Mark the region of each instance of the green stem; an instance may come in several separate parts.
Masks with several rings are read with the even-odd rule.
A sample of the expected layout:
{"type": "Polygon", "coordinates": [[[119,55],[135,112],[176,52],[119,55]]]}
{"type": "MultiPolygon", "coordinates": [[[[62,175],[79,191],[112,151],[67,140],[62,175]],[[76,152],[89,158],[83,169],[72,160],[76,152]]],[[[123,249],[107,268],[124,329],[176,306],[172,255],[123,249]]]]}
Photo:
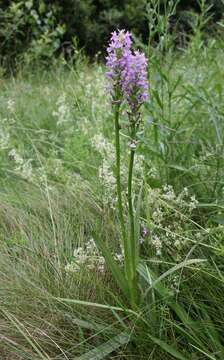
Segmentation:
{"type": "MultiPolygon", "coordinates": [[[[136,265],[136,247],[135,230],[134,213],[133,209],[132,190],[132,183],[133,171],[134,161],[135,149],[131,149],[130,156],[129,166],[128,181],[128,209],[129,213],[130,229],[130,250],[131,268],[131,286],[130,290],[131,294],[131,300],[133,305],[136,304],[137,296],[137,286],[136,265]]],[[[131,135],[131,139],[135,141],[135,125],[132,125],[131,135]]]]}
{"type": "Polygon", "coordinates": [[[115,136],[116,156],[116,183],[117,187],[118,205],[119,216],[121,228],[123,242],[125,243],[126,234],[125,229],[125,225],[123,212],[122,197],[121,183],[120,166],[120,142],[119,133],[120,129],[119,124],[119,113],[120,105],[116,103],[115,108],[115,136]]]}
{"type": "Polygon", "coordinates": [[[129,166],[128,183],[128,201],[129,211],[130,229],[130,240],[132,252],[133,260],[134,258],[134,235],[135,231],[134,222],[134,216],[132,198],[132,179],[133,173],[134,157],[135,151],[131,149],[129,166]]]}
{"type": "Polygon", "coordinates": [[[128,283],[129,283],[129,288],[130,290],[131,276],[131,270],[130,255],[129,246],[127,240],[125,227],[124,214],[122,200],[121,178],[120,171],[120,142],[119,131],[120,133],[119,118],[120,104],[115,104],[115,136],[116,158],[116,184],[117,188],[118,206],[119,217],[121,230],[122,239],[124,250],[125,271],[128,283]]]}

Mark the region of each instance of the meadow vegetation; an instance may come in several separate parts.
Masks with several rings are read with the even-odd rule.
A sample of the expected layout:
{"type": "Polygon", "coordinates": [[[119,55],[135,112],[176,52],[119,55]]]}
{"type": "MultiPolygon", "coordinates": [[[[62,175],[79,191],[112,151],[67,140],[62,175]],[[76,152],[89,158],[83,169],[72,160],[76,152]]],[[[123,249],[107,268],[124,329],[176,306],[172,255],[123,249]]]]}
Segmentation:
{"type": "MultiPolygon", "coordinates": [[[[75,66],[60,60],[49,70],[22,70],[15,77],[1,78],[0,113],[0,358],[5,360],[42,359],[137,359],[224,360],[223,328],[224,324],[223,299],[224,281],[224,161],[223,42],[219,39],[210,39],[205,43],[198,32],[194,34],[187,48],[173,50],[169,43],[163,44],[161,39],[156,49],[137,43],[149,56],[150,98],[142,109],[144,124],[140,144],[137,149],[134,173],[134,192],[142,194],[140,198],[134,198],[140,217],[140,250],[141,262],[138,268],[140,303],[133,310],[116,284],[101,253],[95,245],[97,239],[106,243],[121,269],[123,269],[123,255],[119,240],[120,234],[116,201],[114,135],[113,115],[106,87],[104,64],[90,63],[80,54],[75,66]]],[[[125,120],[121,130],[122,164],[122,187],[126,187],[128,160],[125,120]]]]}

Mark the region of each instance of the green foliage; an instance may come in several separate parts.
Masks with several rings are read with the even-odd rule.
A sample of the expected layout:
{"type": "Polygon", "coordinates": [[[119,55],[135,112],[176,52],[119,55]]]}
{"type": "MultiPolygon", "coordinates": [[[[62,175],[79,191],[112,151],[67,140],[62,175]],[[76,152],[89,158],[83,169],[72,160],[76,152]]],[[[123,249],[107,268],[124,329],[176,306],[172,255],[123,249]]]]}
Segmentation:
{"type": "Polygon", "coordinates": [[[14,67],[19,61],[32,62],[32,63],[36,61],[45,63],[52,59],[61,47],[61,41],[66,27],[58,21],[58,8],[53,4],[46,5],[43,1],[34,2],[33,0],[25,1],[15,1],[10,2],[5,8],[0,8],[0,16],[2,25],[0,34],[1,46],[1,63],[6,67],[12,71],[14,71],[14,67]],[[22,58],[25,53],[25,59],[22,58]]]}
{"type": "MultiPolygon", "coordinates": [[[[146,44],[148,40],[149,29],[152,25],[148,14],[149,8],[154,8],[161,16],[160,21],[164,16],[169,6],[177,5],[175,12],[169,20],[169,30],[177,34],[181,44],[186,41],[186,36],[192,32],[198,19],[206,6],[210,18],[209,27],[222,17],[224,6],[222,0],[192,1],[193,2],[176,0],[172,2],[154,0],[150,2],[146,0],[117,1],[111,0],[87,0],[83,1],[75,0],[58,0],[54,1],[32,0],[23,1],[15,0],[11,1],[1,0],[0,14],[1,24],[0,35],[1,51],[0,64],[13,72],[16,65],[24,62],[29,64],[38,62],[48,66],[61,53],[67,57],[75,56],[75,50],[84,48],[86,53],[92,57],[104,51],[110,32],[118,28],[125,28],[130,30],[146,44]]],[[[157,34],[154,40],[158,42],[157,34]]],[[[206,24],[202,29],[206,30],[206,24]]]]}

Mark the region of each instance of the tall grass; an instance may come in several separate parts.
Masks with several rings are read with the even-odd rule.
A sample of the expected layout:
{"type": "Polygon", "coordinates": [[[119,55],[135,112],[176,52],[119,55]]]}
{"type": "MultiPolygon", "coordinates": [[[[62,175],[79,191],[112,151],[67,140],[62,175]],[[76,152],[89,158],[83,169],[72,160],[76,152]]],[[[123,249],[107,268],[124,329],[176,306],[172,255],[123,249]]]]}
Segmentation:
{"type": "MultiPolygon", "coordinates": [[[[99,253],[88,245],[92,238],[105,242],[123,271],[123,260],[119,243],[119,230],[118,215],[115,206],[113,142],[113,115],[105,95],[104,68],[100,65],[80,65],[75,70],[62,65],[51,73],[23,74],[7,80],[1,79],[2,89],[0,100],[0,183],[0,274],[0,351],[2,359],[156,359],[209,359],[222,360],[224,356],[223,329],[223,292],[224,288],[223,257],[224,253],[223,132],[224,117],[223,98],[223,47],[219,40],[211,40],[204,45],[196,34],[186,50],[170,51],[163,55],[164,49],[157,49],[150,60],[151,97],[143,112],[145,127],[142,137],[143,141],[137,153],[138,165],[134,172],[134,191],[140,190],[141,200],[138,209],[141,221],[140,233],[145,226],[150,233],[140,239],[140,256],[142,260],[138,268],[142,301],[135,310],[131,309],[110,274],[99,253]],[[76,248],[82,248],[85,254],[83,263],[79,254],[76,248]]],[[[128,154],[122,156],[122,187],[127,182],[128,154]]],[[[125,148],[126,138],[121,135],[121,149],[125,148]]]]}

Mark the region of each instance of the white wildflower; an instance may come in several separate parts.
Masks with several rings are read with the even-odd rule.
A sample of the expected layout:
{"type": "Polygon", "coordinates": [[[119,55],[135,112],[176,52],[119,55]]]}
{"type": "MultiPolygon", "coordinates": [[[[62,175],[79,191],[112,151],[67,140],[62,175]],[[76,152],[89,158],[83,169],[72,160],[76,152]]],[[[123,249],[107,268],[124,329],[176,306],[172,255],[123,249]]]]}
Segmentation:
{"type": "Polygon", "coordinates": [[[161,255],[162,243],[161,241],[157,235],[153,235],[152,238],[152,245],[155,247],[156,253],[158,256],[161,255]]]}
{"type": "Polygon", "coordinates": [[[19,167],[15,169],[21,176],[23,178],[29,181],[31,181],[33,177],[33,170],[31,162],[32,160],[30,159],[28,160],[21,165],[23,166],[19,166],[19,167]]]}
{"type": "Polygon", "coordinates": [[[65,94],[62,94],[58,99],[56,103],[57,107],[57,111],[53,111],[53,117],[54,115],[57,119],[57,126],[59,126],[63,125],[72,121],[72,118],[69,105],[68,104],[66,101],[66,97],[65,94]]]}
{"type": "Polygon", "coordinates": [[[10,134],[4,130],[0,128],[0,149],[2,149],[3,150],[8,148],[9,146],[10,138],[10,134]]]}
{"type": "Polygon", "coordinates": [[[95,270],[100,272],[104,272],[105,270],[105,261],[104,257],[100,255],[93,238],[91,238],[86,244],[85,246],[76,248],[73,253],[74,261],[75,265],[76,263],[75,270],[76,271],[80,270],[83,265],[88,269],[91,270],[95,270]]]}
{"type": "Polygon", "coordinates": [[[101,154],[103,158],[106,158],[108,162],[112,162],[113,163],[115,158],[114,151],[114,146],[100,133],[99,133],[95,135],[94,136],[91,141],[93,147],[101,154]]]}
{"type": "Polygon", "coordinates": [[[65,272],[68,273],[75,273],[79,271],[80,269],[78,265],[74,262],[70,262],[72,263],[68,263],[65,267],[65,272]]]}
{"type": "Polygon", "coordinates": [[[59,175],[64,172],[63,163],[61,159],[56,158],[54,159],[53,160],[53,170],[54,174],[58,176],[59,175]]]}
{"type": "Polygon", "coordinates": [[[17,165],[22,165],[23,163],[23,159],[20,155],[15,148],[11,150],[8,155],[9,155],[9,157],[13,159],[17,165]]]}
{"type": "Polygon", "coordinates": [[[161,207],[157,206],[154,210],[152,214],[152,218],[155,223],[160,224],[162,222],[164,215],[163,211],[162,211],[161,207]]]}
{"type": "Polygon", "coordinates": [[[198,203],[199,203],[195,197],[195,195],[194,195],[190,197],[190,200],[189,207],[191,211],[195,209],[196,208],[197,208],[198,203]]]}
{"type": "Polygon", "coordinates": [[[167,200],[171,200],[169,201],[175,200],[176,196],[174,192],[173,187],[170,185],[166,185],[164,186],[163,187],[163,198],[167,200]]]}
{"type": "Polygon", "coordinates": [[[100,168],[99,169],[99,177],[101,181],[110,192],[114,187],[116,183],[116,181],[115,177],[112,172],[109,165],[108,164],[104,159],[103,162],[100,168]]]}
{"type": "Polygon", "coordinates": [[[22,157],[15,148],[8,152],[9,157],[16,163],[15,172],[19,175],[24,179],[31,181],[33,177],[32,159],[24,160],[22,157]]]}
{"type": "Polygon", "coordinates": [[[10,113],[14,113],[15,111],[15,101],[12,99],[8,99],[7,104],[7,109],[10,113]]]}
{"type": "Polygon", "coordinates": [[[179,239],[176,239],[174,243],[174,246],[178,248],[180,247],[181,243],[179,239]]]}
{"type": "Polygon", "coordinates": [[[124,261],[124,255],[119,253],[116,253],[114,257],[115,260],[122,264],[124,261]]]}
{"type": "Polygon", "coordinates": [[[144,155],[142,155],[136,154],[135,157],[135,171],[140,177],[143,173],[144,167],[144,155]]]}

